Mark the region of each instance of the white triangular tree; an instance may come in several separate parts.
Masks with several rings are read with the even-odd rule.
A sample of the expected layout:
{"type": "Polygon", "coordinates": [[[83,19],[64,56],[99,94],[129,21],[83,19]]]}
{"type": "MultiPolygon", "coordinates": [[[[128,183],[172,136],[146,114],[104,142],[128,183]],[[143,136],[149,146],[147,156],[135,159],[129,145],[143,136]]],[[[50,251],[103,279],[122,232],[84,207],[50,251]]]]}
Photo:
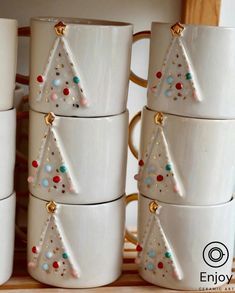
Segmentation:
{"type": "Polygon", "coordinates": [[[40,239],[38,245],[32,246],[31,251],[32,256],[28,264],[29,268],[35,269],[38,268],[47,273],[55,273],[59,275],[63,278],[67,278],[71,276],[75,278],[79,278],[81,274],[80,267],[76,263],[73,258],[72,253],[69,248],[61,226],[58,216],[56,215],[58,207],[55,202],[49,202],[47,205],[48,212],[49,214],[46,221],[40,236],[40,239]]]}
{"type": "Polygon", "coordinates": [[[158,278],[168,279],[173,278],[178,280],[182,280],[183,276],[182,271],[172,249],[171,248],[163,229],[161,225],[159,217],[160,213],[161,207],[156,204],[156,202],[150,203],[150,209],[152,204],[154,210],[150,210],[150,215],[145,231],[143,233],[143,240],[138,244],[136,248],[138,255],[135,262],[139,265],[142,270],[146,270],[153,274],[158,278]]]}
{"type": "Polygon", "coordinates": [[[50,52],[49,58],[45,69],[43,73],[37,76],[38,94],[37,102],[43,99],[49,103],[54,103],[56,107],[59,107],[58,101],[71,105],[71,107],[77,108],[87,106],[88,106],[88,102],[83,89],[82,84],[82,78],[81,74],[78,70],[78,66],[74,62],[68,45],[63,33],[58,35],[50,52]]]}
{"type": "MultiPolygon", "coordinates": [[[[179,177],[176,169],[173,163],[167,141],[166,140],[163,129],[163,125],[159,124],[156,124],[149,144],[145,153],[144,158],[139,161],[139,173],[135,177],[138,182],[139,189],[143,192],[148,192],[149,190],[153,190],[156,197],[160,195],[166,195],[166,196],[174,194],[181,197],[184,196],[183,187],[179,177]]],[[[161,113],[157,113],[156,118],[158,114],[159,115],[164,115],[161,113]]]]}
{"type": "Polygon", "coordinates": [[[69,166],[66,162],[66,156],[65,152],[62,152],[63,148],[62,144],[59,140],[56,132],[55,125],[54,121],[55,117],[53,113],[50,113],[45,116],[45,121],[48,121],[48,116],[52,117],[53,121],[50,123],[46,122],[47,128],[40,147],[38,157],[32,161],[32,167],[34,168],[35,172],[28,178],[28,182],[34,186],[39,186],[46,189],[49,192],[54,191],[52,192],[57,194],[72,193],[79,193],[76,181],[69,168],[69,166]]]}
{"type": "Polygon", "coordinates": [[[156,84],[150,89],[156,97],[171,99],[175,101],[179,100],[183,101],[192,100],[197,102],[201,101],[199,88],[198,87],[198,83],[192,66],[184,46],[182,38],[179,36],[174,36],[164,59],[163,64],[161,70],[156,72],[156,84]]]}

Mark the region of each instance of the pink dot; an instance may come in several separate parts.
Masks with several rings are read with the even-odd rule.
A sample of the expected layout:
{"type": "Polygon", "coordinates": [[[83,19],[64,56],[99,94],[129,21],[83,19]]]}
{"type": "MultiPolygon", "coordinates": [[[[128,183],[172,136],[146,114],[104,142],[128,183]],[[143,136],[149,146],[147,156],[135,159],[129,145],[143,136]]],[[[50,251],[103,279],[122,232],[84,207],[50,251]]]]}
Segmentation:
{"type": "Polygon", "coordinates": [[[72,187],[74,186],[70,186],[69,188],[69,192],[75,192],[74,188],[72,187]]]}
{"type": "Polygon", "coordinates": [[[140,181],[141,179],[141,178],[140,174],[136,174],[135,176],[134,174],[134,178],[136,181],[140,181]]]}
{"type": "Polygon", "coordinates": [[[33,183],[34,179],[34,177],[33,176],[29,176],[27,180],[29,184],[30,183],[33,183]]]}
{"type": "Polygon", "coordinates": [[[50,97],[52,101],[58,100],[56,99],[58,98],[56,93],[54,91],[51,95],[51,97],[50,97]]]}
{"type": "Polygon", "coordinates": [[[178,277],[178,275],[175,269],[174,271],[173,269],[172,276],[177,279],[178,277]]]}
{"type": "Polygon", "coordinates": [[[36,263],[32,262],[29,262],[28,265],[29,268],[35,268],[36,267],[36,263]]]}
{"type": "Polygon", "coordinates": [[[71,272],[73,277],[76,278],[80,277],[79,276],[78,272],[76,270],[72,270],[72,272],[71,272]]]}
{"type": "Polygon", "coordinates": [[[88,100],[85,98],[81,98],[80,101],[81,106],[88,106],[88,100]]]}
{"type": "Polygon", "coordinates": [[[174,185],[173,190],[174,192],[178,192],[179,190],[178,191],[178,186],[176,185],[174,185]]]}

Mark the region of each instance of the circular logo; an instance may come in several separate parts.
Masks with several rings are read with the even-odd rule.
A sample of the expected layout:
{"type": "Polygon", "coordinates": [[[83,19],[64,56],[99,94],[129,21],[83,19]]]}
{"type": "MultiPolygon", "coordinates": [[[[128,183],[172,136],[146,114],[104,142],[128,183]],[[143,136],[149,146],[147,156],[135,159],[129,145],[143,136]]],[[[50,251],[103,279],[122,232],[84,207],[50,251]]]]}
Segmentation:
{"type": "Polygon", "coordinates": [[[213,241],[206,245],[203,251],[203,258],[206,264],[211,267],[216,268],[223,266],[228,260],[229,256],[229,252],[226,246],[222,243],[217,241],[213,241]]]}

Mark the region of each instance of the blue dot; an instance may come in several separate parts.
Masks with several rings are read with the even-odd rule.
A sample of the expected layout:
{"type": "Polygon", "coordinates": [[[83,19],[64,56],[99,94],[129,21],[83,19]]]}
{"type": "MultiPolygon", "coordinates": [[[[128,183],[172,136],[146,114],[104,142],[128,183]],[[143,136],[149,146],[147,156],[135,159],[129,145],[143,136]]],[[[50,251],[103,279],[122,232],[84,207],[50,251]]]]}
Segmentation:
{"type": "Polygon", "coordinates": [[[172,95],[172,90],[171,89],[167,89],[164,94],[166,95],[164,96],[171,97],[172,95]]]}
{"type": "Polygon", "coordinates": [[[165,167],[165,168],[167,171],[171,171],[172,167],[171,164],[167,164],[165,167]]]}
{"type": "Polygon", "coordinates": [[[51,172],[53,168],[52,169],[52,165],[48,164],[46,164],[44,168],[44,170],[48,173],[50,173],[51,172]]]}
{"type": "Polygon", "coordinates": [[[156,170],[155,166],[149,166],[147,170],[148,174],[155,173],[156,171],[156,170]]]}
{"type": "Polygon", "coordinates": [[[53,253],[49,251],[45,253],[46,258],[48,259],[52,258],[53,254],[53,253]]]}
{"type": "Polygon", "coordinates": [[[147,269],[151,271],[155,269],[153,268],[155,268],[153,263],[148,263],[147,265],[147,269]]]}
{"type": "Polygon", "coordinates": [[[47,263],[43,263],[42,266],[41,266],[44,271],[48,271],[49,269],[49,265],[47,263]]]}
{"type": "Polygon", "coordinates": [[[149,250],[151,251],[147,251],[149,252],[147,253],[150,258],[154,258],[156,256],[156,252],[153,250],[149,250]]]}
{"type": "Polygon", "coordinates": [[[148,177],[144,179],[144,183],[147,185],[149,185],[153,184],[153,179],[150,177],[148,177]]]}
{"type": "Polygon", "coordinates": [[[53,86],[58,87],[60,84],[60,80],[58,79],[54,79],[56,80],[52,80],[52,84],[53,86]]]}
{"type": "Polygon", "coordinates": [[[167,79],[167,83],[169,84],[173,83],[174,80],[172,76],[168,76],[167,79]]]}
{"type": "Polygon", "coordinates": [[[43,180],[42,178],[42,186],[44,187],[48,187],[49,186],[49,182],[48,179],[44,178],[43,180]]]}

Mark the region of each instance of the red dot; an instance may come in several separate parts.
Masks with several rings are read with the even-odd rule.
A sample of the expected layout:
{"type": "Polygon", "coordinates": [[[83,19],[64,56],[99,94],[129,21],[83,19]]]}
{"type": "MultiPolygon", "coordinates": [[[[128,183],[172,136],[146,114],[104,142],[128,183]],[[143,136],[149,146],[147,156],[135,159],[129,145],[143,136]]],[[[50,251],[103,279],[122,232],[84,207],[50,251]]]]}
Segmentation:
{"type": "Polygon", "coordinates": [[[139,161],[139,166],[143,166],[144,165],[144,161],[142,160],[139,161]]]}
{"type": "Polygon", "coordinates": [[[43,82],[43,77],[44,76],[40,75],[38,76],[37,77],[37,81],[41,83],[43,82]]]}
{"type": "Polygon", "coordinates": [[[136,251],[141,252],[142,251],[142,247],[138,244],[136,247],[136,251]]]}
{"type": "Polygon", "coordinates": [[[38,162],[35,160],[32,161],[32,166],[35,168],[39,167],[38,166],[38,162]]]}
{"type": "Polygon", "coordinates": [[[53,261],[53,268],[58,269],[59,268],[59,264],[56,260],[54,263],[53,261]]]}
{"type": "Polygon", "coordinates": [[[58,183],[61,181],[61,177],[59,176],[54,176],[53,178],[53,182],[58,183]]]}
{"type": "Polygon", "coordinates": [[[36,254],[37,252],[37,247],[35,246],[32,247],[32,252],[36,254]]]}
{"type": "Polygon", "coordinates": [[[160,71],[156,73],[156,77],[160,79],[162,77],[162,73],[160,71]]]}
{"type": "Polygon", "coordinates": [[[163,268],[163,263],[161,262],[158,263],[158,268],[161,269],[163,268]]]}
{"type": "Polygon", "coordinates": [[[177,90],[181,90],[183,88],[183,84],[181,83],[176,83],[175,87],[176,87],[177,90]]]}
{"type": "Polygon", "coordinates": [[[64,88],[63,93],[65,95],[69,95],[70,92],[68,88],[64,88]]]}
{"type": "Polygon", "coordinates": [[[163,181],[163,179],[164,179],[162,175],[158,175],[157,177],[157,181],[163,181]]]}

